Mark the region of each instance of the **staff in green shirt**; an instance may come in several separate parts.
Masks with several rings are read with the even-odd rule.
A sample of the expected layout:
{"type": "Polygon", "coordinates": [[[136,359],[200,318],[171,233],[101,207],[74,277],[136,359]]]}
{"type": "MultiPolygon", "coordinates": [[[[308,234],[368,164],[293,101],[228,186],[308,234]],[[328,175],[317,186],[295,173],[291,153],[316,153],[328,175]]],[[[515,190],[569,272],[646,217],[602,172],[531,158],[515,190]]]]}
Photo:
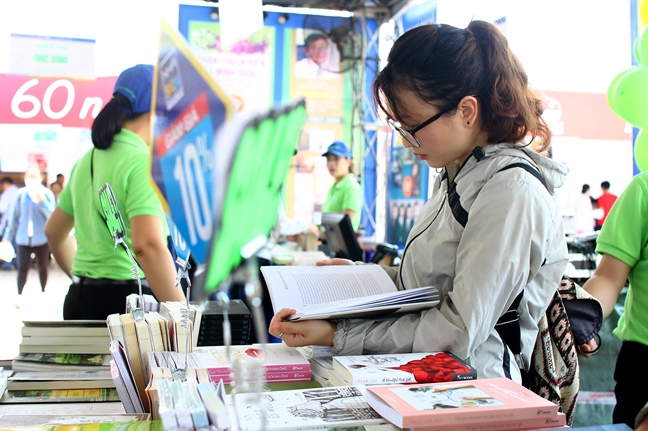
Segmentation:
{"type": "Polygon", "coordinates": [[[327,168],[330,174],[335,178],[335,182],[329,191],[326,199],[322,206],[322,212],[344,213],[348,215],[352,222],[353,229],[357,232],[361,218],[361,212],[363,200],[360,184],[356,181],[353,172],[353,165],[351,152],[347,145],[339,140],[331,144],[323,155],[327,160],[327,168]]]}
{"type": "Polygon", "coordinates": [[[117,80],[112,98],[101,111],[92,125],[92,139],[94,147],[75,164],[68,184],[61,193],[57,206],[45,227],[50,248],[59,265],[73,281],[64,302],[63,317],[67,320],[92,319],[105,319],[109,314],[125,312],[125,296],[139,291],[136,280],[132,280],[131,261],[121,247],[116,250],[102,213],[98,195],[99,188],[108,182],[112,188],[126,228],[126,245],[133,251],[140,266],[144,293],[153,293],[159,302],[185,300],[181,289],[175,287],[175,267],[166,242],[166,222],[163,208],[149,181],[149,147],[151,124],[150,116],[153,72],[152,65],[137,65],[122,72],[117,80]],[[75,228],[76,247],[69,234],[75,228]]]}

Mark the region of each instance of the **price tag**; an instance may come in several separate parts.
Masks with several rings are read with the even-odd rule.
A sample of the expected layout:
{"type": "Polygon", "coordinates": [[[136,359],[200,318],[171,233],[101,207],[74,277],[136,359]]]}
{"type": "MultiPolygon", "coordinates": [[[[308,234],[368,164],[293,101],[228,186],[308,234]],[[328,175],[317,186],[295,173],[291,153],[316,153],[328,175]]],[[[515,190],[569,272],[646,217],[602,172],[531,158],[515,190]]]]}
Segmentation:
{"type": "Polygon", "coordinates": [[[165,207],[181,237],[187,241],[187,251],[190,249],[198,263],[206,263],[209,245],[215,231],[216,197],[216,165],[217,144],[214,140],[217,131],[233,115],[233,104],[193,55],[186,43],[166,22],[162,21],[160,35],[159,52],[154,81],[153,103],[155,112],[153,120],[153,147],[151,153],[151,176],[165,207]]]}

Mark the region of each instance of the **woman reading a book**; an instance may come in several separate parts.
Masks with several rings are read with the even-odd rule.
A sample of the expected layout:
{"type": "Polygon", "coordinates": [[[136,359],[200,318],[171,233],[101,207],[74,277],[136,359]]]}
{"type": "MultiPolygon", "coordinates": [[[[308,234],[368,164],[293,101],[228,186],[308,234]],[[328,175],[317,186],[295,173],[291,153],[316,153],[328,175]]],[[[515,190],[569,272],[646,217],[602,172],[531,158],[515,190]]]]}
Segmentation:
{"type": "Polygon", "coordinates": [[[166,241],[166,226],[164,210],[148,179],[149,166],[150,114],[153,72],[152,65],[137,65],[122,72],[116,81],[113,97],[100,112],[92,126],[93,149],[86,153],[74,166],[68,184],[61,193],[57,206],[45,227],[51,251],[64,272],[74,280],[64,301],[63,317],[67,320],[90,319],[105,319],[109,314],[125,312],[126,296],[139,291],[137,281],[132,279],[131,261],[122,247],[116,248],[105,220],[98,194],[100,188],[107,183],[113,188],[118,208],[123,218],[126,235],[124,241],[135,256],[146,277],[143,281],[143,293],[154,294],[158,301],[184,301],[183,291],[175,286],[176,272],[166,241]],[[76,250],[70,231],[75,228],[76,250]]]}
{"type": "MultiPolygon", "coordinates": [[[[389,55],[388,64],[378,75],[374,83],[374,93],[378,107],[385,113],[392,128],[401,135],[404,146],[430,167],[439,170],[432,194],[409,233],[399,268],[385,268],[400,290],[434,285],[440,292],[441,302],[436,308],[383,319],[348,319],[336,321],[313,320],[300,322],[283,322],[294,310],[284,309],[275,314],[269,333],[281,337],[288,346],[329,345],[336,354],[347,355],[450,351],[475,367],[479,378],[508,377],[520,382],[522,377],[519,366],[528,369],[538,330],[537,323],[545,312],[566,267],[568,259],[560,212],[553,191],[562,185],[569,169],[526,147],[532,139],[541,141],[543,149],[550,144],[550,132],[542,117],[542,102],[530,90],[526,73],[496,26],[486,22],[473,20],[465,30],[444,24],[420,26],[407,32],[397,40],[389,55]],[[521,334],[521,355],[516,359],[496,330],[496,323],[516,299],[520,299],[518,310],[521,334]]],[[[332,259],[319,265],[354,265],[351,261],[332,259]]]]}

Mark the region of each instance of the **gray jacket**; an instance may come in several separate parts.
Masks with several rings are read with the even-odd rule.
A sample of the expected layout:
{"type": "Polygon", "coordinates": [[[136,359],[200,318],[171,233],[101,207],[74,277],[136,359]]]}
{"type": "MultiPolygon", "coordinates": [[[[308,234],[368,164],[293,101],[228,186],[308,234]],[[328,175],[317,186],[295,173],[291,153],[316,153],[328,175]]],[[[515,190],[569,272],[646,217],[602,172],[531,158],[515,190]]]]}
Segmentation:
{"type": "Polygon", "coordinates": [[[400,267],[386,268],[401,290],[431,285],[440,290],[441,302],[436,308],[412,314],[378,320],[351,319],[339,321],[335,334],[333,351],[337,354],[346,355],[411,352],[427,352],[449,350],[475,367],[480,378],[503,377],[507,366],[513,379],[520,381],[519,369],[510,352],[505,356],[505,347],[494,327],[496,322],[524,288],[524,296],[519,307],[523,361],[527,370],[537,334],[537,323],[545,311],[569,261],[559,208],[553,189],[562,186],[569,168],[530,150],[515,148],[507,143],[484,147],[485,157],[478,161],[472,155],[459,170],[449,168],[436,178],[432,194],[409,234],[400,267]],[[499,171],[504,167],[521,162],[533,166],[543,177],[548,187],[524,169],[516,168],[499,171]],[[467,217],[465,228],[457,220],[458,205],[465,210],[467,217]],[[454,182],[456,194],[447,187],[454,182]]]}

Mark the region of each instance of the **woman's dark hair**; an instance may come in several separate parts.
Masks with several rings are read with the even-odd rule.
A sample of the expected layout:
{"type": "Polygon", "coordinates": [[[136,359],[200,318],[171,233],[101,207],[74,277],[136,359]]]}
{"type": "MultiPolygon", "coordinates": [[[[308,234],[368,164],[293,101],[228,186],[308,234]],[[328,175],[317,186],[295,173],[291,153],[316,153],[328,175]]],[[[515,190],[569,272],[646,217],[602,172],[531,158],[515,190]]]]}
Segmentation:
{"type": "Polygon", "coordinates": [[[92,125],[91,132],[92,141],[95,148],[103,150],[110,148],[112,144],[114,136],[121,131],[123,124],[126,119],[133,120],[143,114],[133,114],[128,118],[126,112],[131,112],[132,106],[130,102],[125,96],[118,92],[116,92],[108,103],[104,106],[95,119],[92,125]]]}
{"type": "Polygon", "coordinates": [[[456,105],[466,96],[476,96],[481,110],[482,127],[488,134],[488,143],[520,143],[529,135],[540,138],[541,142],[538,152],[548,148],[551,140],[550,130],[542,118],[543,106],[542,101],[534,95],[529,87],[527,76],[521,64],[509,48],[507,40],[495,25],[482,21],[472,21],[465,30],[444,24],[419,26],[405,33],[396,41],[388,57],[388,64],[377,76],[372,87],[377,107],[400,122],[403,117],[402,108],[399,104],[399,92],[405,90],[413,91],[420,99],[442,110],[450,108],[449,113],[454,113],[456,105]]]}
{"type": "Polygon", "coordinates": [[[583,194],[590,190],[590,186],[587,184],[583,184],[582,188],[582,192],[581,193],[583,194]]]}

